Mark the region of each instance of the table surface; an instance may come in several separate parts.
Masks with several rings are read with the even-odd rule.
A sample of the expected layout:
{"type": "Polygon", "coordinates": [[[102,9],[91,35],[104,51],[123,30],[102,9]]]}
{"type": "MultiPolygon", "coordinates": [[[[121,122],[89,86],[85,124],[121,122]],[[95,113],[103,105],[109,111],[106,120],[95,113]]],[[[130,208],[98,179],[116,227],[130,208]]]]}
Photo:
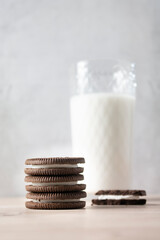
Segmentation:
{"type": "Polygon", "coordinates": [[[104,207],[92,206],[88,201],[85,209],[75,210],[29,210],[24,207],[24,199],[13,198],[5,199],[0,199],[0,239],[5,240],[12,239],[21,240],[36,239],[40,240],[61,239],[69,240],[74,239],[78,240],[81,239],[94,239],[98,240],[105,239],[121,239],[126,240],[139,239],[160,240],[160,196],[149,198],[146,206],[112,206],[104,207]]]}

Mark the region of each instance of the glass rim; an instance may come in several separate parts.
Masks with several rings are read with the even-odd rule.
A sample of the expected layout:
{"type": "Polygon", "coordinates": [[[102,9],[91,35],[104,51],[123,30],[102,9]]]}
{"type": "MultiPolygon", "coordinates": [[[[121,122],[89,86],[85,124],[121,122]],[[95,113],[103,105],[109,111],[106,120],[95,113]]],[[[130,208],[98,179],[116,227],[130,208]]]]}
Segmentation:
{"type": "Polygon", "coordinates": [[[134,62],[128,59],[104,58],[99,59],[93,59],[81,60],[72,65],[72,72],[71,76],[72,82],[72,91],[73,95],[76,94],[83,94],[95,92],[103,92],[101,91],[110,92],[125,93],[130,92],[131,94],[135,94],[136,83],[135,66],[134,62]]]}
{"type": "Polygon", "coordinates": [[[77,66],[77,64],[86,63],[106,62],[110,62],[121,63],[125,63],[130,65],[134,64],[134,66],[136,65],[135,61],[130,60],[132,59],[126,58],[127,59],[121,58],[116,58],[118,59],[114,58],[92,58],[88,59],[82,59],[75,62],[71,64],[71,66],[73,65],[74,67],[75,63],[77,66]]]}

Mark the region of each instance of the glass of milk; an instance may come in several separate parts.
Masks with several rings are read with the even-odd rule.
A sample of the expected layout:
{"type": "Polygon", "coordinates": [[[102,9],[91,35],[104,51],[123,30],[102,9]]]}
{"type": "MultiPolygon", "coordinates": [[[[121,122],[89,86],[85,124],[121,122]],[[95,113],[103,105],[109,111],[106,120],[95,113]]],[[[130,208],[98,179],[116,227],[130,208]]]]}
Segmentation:
{"type": "Polygon", "coordinates": [[[134,68],[134,64],[127,61],[103,60],[92,60],[90,61],[82,61],[77,63],[72,72],[72,95],[70,104],[71,112],[72,147],[74,156],[83,156],[86,160],[84,173],[88,191],[92,192],[102,189],[129,189],[131,182],[131,163],[132,155],[133,121],[135,102],[135,94],[136,86],[134,68]]]}

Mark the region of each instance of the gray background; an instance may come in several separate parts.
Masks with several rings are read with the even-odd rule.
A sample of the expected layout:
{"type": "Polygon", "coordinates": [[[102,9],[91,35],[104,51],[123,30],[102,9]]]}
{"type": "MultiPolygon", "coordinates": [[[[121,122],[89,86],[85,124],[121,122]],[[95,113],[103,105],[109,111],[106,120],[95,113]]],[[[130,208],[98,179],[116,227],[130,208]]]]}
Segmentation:
{"type": "Polygon", "coordinates": [[[24,194],[24,187],[23,176],[24,160],[29,157],[44,156],[65,156],[71,154],[71,144],[69,102],[69,69],[72,63],[85,59],[118,58],[128,58],[136,62],[137,70],[137,83],[138,81],[134,150],[134,180],[133,187],[138,188],[144,188],[151,193],[160,193],[159,185],[160,181],[160,80],[160,5],[160,0],[31,0],[0,0],[0,190],[0,196],[16,196],[24,194]]]}

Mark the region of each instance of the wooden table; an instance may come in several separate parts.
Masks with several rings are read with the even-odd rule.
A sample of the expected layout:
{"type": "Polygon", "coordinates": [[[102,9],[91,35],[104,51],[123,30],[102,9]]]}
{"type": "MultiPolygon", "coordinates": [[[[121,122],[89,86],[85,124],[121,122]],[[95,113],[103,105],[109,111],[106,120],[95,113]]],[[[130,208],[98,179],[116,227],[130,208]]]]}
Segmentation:
{"type": "Polygon", "coordinates": [[[65,239],[66,240],[73,239],[77,240],[82,239],[94,239],[99,240],[103,239],[107,240],[118,239],[136,240],[140,239],[151,240],[160,240],[160,197],[152,197],[148,202],[146,206],[134,206],[122,207],[118,206],[112,207],[91,207],[88,201],[86,209],[76,210],[29,210],[24,207],[24,199],[0,199],[0,240],[30,240],[28,239],[35,240],[65,239]]]}

